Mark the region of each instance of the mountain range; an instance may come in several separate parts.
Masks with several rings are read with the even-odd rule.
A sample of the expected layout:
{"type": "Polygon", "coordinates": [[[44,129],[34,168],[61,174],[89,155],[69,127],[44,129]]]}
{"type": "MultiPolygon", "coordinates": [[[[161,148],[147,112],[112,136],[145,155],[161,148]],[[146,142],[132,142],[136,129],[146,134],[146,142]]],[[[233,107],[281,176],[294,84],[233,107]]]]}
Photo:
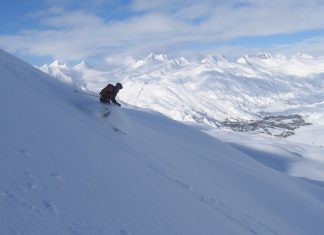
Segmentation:
{"type": "Polygon", "coordinates": [[[324,57],[315,57],[301,53],[291,57],[266,53],[245,56],[231,60],[222,55],[208,56],[200,60],[181,57],[169,59],[167,55],[150,53],[147,57],[136,59],[129,56],[122,59],[115,59],[109,58],[101,65],[93,66],[84,61],[71,68],[58,61],[40,67],[41,70],[65,82],[75,84],[78,89],[84,90],[97,94],[103,87],[109,83],[121,82],[124,87],[119,96],[122,101],[138,107],[151,109],[162,113],[173,119],[182,121],[207,124],[217,128],[238,129],[234,126],[241,125],[247,127],[240,130],[250,130],[251,123],[256,126],[252,130],[275,135],[284,136],[293,129],[283,125],[287,123],[294,124],[289,121],[291,116],[299,117],[301,125],[312,124],[324,124],[324,57]],[[277,125],[258,125],[267,119],[279,116],[282,121],[277,125]]]}

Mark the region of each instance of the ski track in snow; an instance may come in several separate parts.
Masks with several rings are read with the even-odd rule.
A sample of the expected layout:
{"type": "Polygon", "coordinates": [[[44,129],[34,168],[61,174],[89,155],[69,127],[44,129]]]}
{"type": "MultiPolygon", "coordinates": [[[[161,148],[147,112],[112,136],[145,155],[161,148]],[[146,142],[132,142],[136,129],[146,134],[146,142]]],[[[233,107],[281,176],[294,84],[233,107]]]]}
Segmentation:
{"type": "MultiPolygon", "coordinates": [[[[169,183],[176,186],[190,195],[197,200],[206,205],[210,207],[218,213],[225,217],[230,221],[240,226],[244,229],[248,231],[252,234],[278,234],[275,232],[267,226],[258,221],[252,217],[248,215],[242,216],[236,214],[225,206],[224,203],[212,196],[204,194],[204,193],[197,191],[194,187],[189,184],[182,181],[167,174],[166,171],[150,163],[143,161],[143,163],[149,167],[155,173],[159,175],[165,179],[169,183]]],[[[154,155],[154,153],[146,153],[150,155],[154,155]]]]}
{"type": "MultiPolygon", "coordinates": [[[[59,222],[67,233],[67,234],[80,235],[86,235],[89,233],[82,233],[82,226],[79,222],[75,221],[71,218],[67,217],[56,205],[56,204],[49,200],[45,199],[35,204],[29,202],[29,199],[17,195],[17,194],[9,192],[5,190],[0,192],[0,200],[9,205],[13,208],[19,208],[20,211],[24,213],[29,212],[35,212],[38,217],[52,217],[54,220],[59,222]]],[[[56,180],[61,180],[60,175],[52,174],[56,180]]],[[[12,234],[21,234],[12,227],[12,234]]],[[[23,188],[18,188],[18,191],[23,191],[26,193],[30,193],[23,188]]],[[[129,234],[125,230],[121,229],[121,234],[129,234]]],[[[33,178],[30,173],[26,172],[29,178],[33,178]]],[[[30,189],[38,189],[36,187],[30,189]]],[[[2,221],[0,218],[0,226],[2,221]]]]}
{"type": "MultiPolygon", "coordinates": [[[[141,154],[141,158],[142,163],[152,170],[152,172],[158,175],[164,179],[168,183],[175,186],[189,195],[196,200],[211,208],[216,212],[227,219],[231,222],[241,227],[245,230],[252,234],[258,235],[259,234],[277,234],[276,232],[256,219],[249,215],[240,215],[232,211],[221,201],[212,196],[206,194],[196,190],[194,187],[187,183],[166,173],[167,171],[164,169],[149,161],[152,157],[161,161],[160,157],[147,149],[141,154]]],[[[110,117],[108,116],[104,118],[106,122],[113,122],[116,117],[110,117]]],[[[103,111],[106,112],[107,108],[103,111]]],[[[108,112],[111,113],[111,110],[108,112]]],[[[131,152],[128,154],[132,154],[131,152]]]]}

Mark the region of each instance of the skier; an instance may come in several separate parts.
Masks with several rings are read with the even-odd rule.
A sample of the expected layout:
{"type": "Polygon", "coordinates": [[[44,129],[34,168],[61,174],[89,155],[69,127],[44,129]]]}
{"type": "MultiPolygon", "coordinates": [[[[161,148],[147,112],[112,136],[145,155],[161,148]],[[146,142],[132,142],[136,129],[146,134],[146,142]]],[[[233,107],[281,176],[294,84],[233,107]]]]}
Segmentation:
{"type": "Polygon", "coordinates": [[[103,88],[99,94],[100,96],[100,102],[108,104],[110,104],[110,100],[111,101],[116,105],[120,107],[121,105],[121,104],[117,102],[115,98],[116,98],[118,92],[123,88],[122,84],[118,82],[115,86],[111,84],[109,84],[104,88],[103,88]]]}

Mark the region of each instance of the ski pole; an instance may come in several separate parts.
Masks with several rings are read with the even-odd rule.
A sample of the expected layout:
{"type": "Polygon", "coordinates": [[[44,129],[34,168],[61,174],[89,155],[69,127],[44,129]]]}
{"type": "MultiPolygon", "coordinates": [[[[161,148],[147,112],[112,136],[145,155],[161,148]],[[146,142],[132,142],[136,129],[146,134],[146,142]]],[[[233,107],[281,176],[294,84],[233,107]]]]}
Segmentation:
{"type": "Polygon", "coordinates": [[[95,97],[100,97],[97,95],[93,94],[81,91],[75,90],[73,91],[76,93],[77,93],[81,94],[95,97]]]}

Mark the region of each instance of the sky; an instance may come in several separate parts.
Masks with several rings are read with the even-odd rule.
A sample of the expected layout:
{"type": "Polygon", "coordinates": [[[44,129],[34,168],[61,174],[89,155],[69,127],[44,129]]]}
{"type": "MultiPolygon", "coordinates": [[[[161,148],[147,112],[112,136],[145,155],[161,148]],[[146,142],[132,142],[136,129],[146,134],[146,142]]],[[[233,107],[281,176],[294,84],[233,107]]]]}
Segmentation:
{"type": "Polygon", "coordinates": [[[301,53],[305,53],[317,56],[324,56],[324,0],[202,0],[198,1],[190,0],[86,0],[82,1],[66,0],[2,0],[0,10],[0,48],[14,54],[28,62],[39,65],[58,59],[68,62],[81,60],[100,61],[107,57],[120,57],[129,56],[142,57],[152,52],[166,54],[170,56],[191,56],[222,54],[231,57],[262,52],[269,52],[290,55],[301,53]]]}

